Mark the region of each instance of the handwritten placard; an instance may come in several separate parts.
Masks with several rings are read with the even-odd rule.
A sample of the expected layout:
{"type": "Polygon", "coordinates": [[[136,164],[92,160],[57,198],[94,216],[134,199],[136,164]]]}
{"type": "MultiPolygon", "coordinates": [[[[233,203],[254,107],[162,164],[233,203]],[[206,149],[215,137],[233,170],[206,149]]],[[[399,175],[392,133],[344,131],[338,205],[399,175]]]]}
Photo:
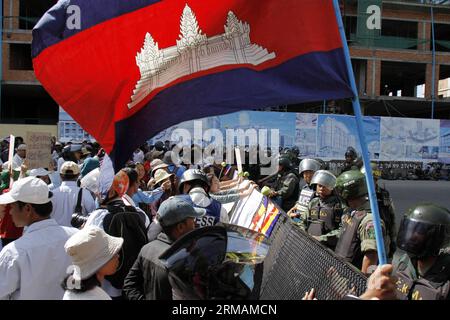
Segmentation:
{"type": "Polygon", "coordinates": [[[26,157],[28,164],[28,169],[43,168],[47,168],[51,160],[51,140],[52,136],[51,133],[33,132],[27,132],[27,137],[26,141],[27,147],[27,152],[26,157]]]}

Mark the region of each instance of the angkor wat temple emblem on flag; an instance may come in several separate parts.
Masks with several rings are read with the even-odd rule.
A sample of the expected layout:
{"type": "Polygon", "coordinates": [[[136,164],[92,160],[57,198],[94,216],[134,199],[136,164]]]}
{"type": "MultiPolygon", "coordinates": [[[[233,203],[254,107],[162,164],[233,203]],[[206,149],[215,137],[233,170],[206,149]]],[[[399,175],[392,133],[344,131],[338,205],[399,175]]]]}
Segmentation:
{"type": "Polygon", "coordinates": [[[220,66],[238,64],[247,64],[258,65],[264,62],[275,58],[276,54],[256,44],[252,44],[250,40],[250,27],[248,23],[240,21],[231,10],[228,14],[224,33],[208,38],[200,29],[195,15],[190,7],[186,4],[181,18],[180,37],[175,46],[159,49],[158,44],[149,33],[146,34],[143,47],[136,57],[136,63],[140,70],[141,77],[134,89],[128,108],[132,108],[146,98],[154,89],[162,87],[181,77],[220,66]]]}

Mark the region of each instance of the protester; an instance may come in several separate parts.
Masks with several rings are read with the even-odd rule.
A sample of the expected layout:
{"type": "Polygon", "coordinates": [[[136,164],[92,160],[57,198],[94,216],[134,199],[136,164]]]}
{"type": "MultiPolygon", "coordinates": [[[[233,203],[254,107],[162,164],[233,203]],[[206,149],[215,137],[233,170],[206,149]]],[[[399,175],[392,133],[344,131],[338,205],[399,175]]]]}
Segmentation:
{"type": "Polygon", "coordinates": [[[23,165],[26,158],[26,155],[27,147],[25,144],[21,144],[17,147],[16,152],[11,162],[12,168],[13,169],[19,168],[23,165]]]}
{"type": "MultiPolygon", "coordinates": [[[[10,243],[16,240],[22,236],[23,231],[23,227],[17,227],[14,223],[12,217],[10,213],[11,205],[7,204],[9,205],[0,206],[1,213],[0,218],[0,237],[1,245],[0,249],[10,243]]],[[[8,171],[2,171],[0,177],[1,181],[0,186],[0,194],[4,194],[10,192],[10,175],[8,171]]],[[[19,171],[13,169],[13,181],[17,181],[19,177],[19,171]]]]}
{"type": "Polygon", "coordinates": [[[127,174],[123,171],[119,171],[113,178],[112,183],[106,194],[102,194],[101,198],[100,208],[91,213],[85,224],[85,228],[93,225],[104,229],[109,235],[124,238],[124,243],[120,255],[120,266],[114,275],[106,276],[102,288],[114,299],[122,299],[122,289],[124,280],[129,271],[136,259],[141,249],[148,241],[147,234],[147,230],[141,214],[138,213],[135,207],[126,205],[122,199],[129,187],[129,179],[127,174]]]}
{"type": "Polygon", "coordinates": [[[186,169],[183,165],[178,165],[173,163],[173,159],[175,156],[175,154],[171,151],[167,151],[165,154],[163,159],[164,163],[168,164],[168,171],[169,173],[173,173],[178,179],[178,180],[181,179],[182,176],[186,169]]]}
{"type": "Polygon", "coordinates": [[[157,218],[162,230],[156,239],[143,247],[136,261],[125,279],[125,283],[123,289],[128,299],[133,300],[172,300],[172,292],[167,273],[159,258],[162,253],[169,248],[171,244],[182,236],[195,228],[195,219],[204,215],[206,211],[204,209],[194,208],[180,196],[171,197],[163,202],[159,209],[157,218]]]}
{"type": "Polygon", "coordinates": [[[144,163],[144,152],[139,148],[138,148],[134,151],[133,156],[133,162],[136,163],[144,163]]]}
{"type": "Polygon", "coordinates": [[[62,181],[61,186],[53,190],[54,196],[52,199],[53,207],[52,214],[52,218],[56,220],[59,225],[66,226],[71,226],[72,215],[77,211],[77,207],[82,209],[78,213],[86,216],[96,209],[95,200],[89,191],[77,186],[77,182],[80,172],[79,166],[75,163],[67,160],[62,166],[60,170],[60,177],[62,181]]]}
{"type": "Polygon", "coordinates": [[[46,184],[41,180],[34,177],[26,177],[15,182],[9,192],[0,196],[0,206],[9,204],[11,208],[10,212],[14,223],[17,227],[27,227],[23,236],[4,247],[0,254],[0,299],[25,300],[31,299],[58,300],[62,299],[64,292],[60,285],[66,274],[67,268],[71,264],[70,259],[64,250],[64,245],[68,238],[75,233],[77,229],[59,226],[56,221],[50,218],[52,209],[51,194],[46,184]]]}
{"type": "Polygon", "coordinates": [[[63,300],[112,300],[105,291],[101,289],[101,284],[104,280],[105,276],[110,276],[115,273],[119,265],[119,252],[121,249],[124,241],[122,238],[109,236],[100,228],[93,226],[82,229],[67,240],[64,247],[67,253],[72,259],[73,272],[67,276],[63,283],[63,287],[65,290],[63,300]]]}

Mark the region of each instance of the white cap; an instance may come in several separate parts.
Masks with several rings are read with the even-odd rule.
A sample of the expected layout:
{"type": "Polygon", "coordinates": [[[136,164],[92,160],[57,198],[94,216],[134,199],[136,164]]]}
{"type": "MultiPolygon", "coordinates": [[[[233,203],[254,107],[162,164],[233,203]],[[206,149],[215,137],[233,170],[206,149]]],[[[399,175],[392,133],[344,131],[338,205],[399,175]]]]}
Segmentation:
{"type": "Polygon", "coordinates": [[[95,274],[98,270],[106,264],[118,253],[122,246],[123,242],[123,238],[110,236],[102,229],[95,226],[89,226],[82,229],[69,238],[65,244],[64,248],[68,255],[70,256],[75,267],[73,277],[76,280],[84,280],[95,274]]]}
{"type": "Polygon", "coordinates": [[[31,176],[36,177],[40,177],[49,175],[49,171],[48,171],[43,168],[39,168],[35,169],[29,170],[28,175],[31,176]]]}
{"type": "Polygon", "coordinates": [[[0,204],[6,204],[13,203],[19,201],[26,203],[35,204],[44,204],[49,202],[50,200],[49,190],[47,184],[42,180],[35,177],[25,177],[27,178],[20,179],[14,183],[10,191],[0,196],[0,204]]]}
{"type": "Polygon", "coordinates": [[[20,144],[17,148],[17,150],[27,150],[27,146],[24,144],[20,144]]]}

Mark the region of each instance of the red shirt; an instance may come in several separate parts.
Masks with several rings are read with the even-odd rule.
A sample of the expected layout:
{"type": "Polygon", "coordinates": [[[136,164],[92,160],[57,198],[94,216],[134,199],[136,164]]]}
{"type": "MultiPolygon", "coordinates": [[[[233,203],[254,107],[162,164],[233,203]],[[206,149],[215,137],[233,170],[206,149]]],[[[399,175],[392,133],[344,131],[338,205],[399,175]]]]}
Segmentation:
{"type": "MultiPolygon", "coordinates": [[[[16,227],[13,222],[12,218],[10,214],[10,205],[7,205],[5,210],[5,214],[3,218],[4,219],[0,219],[0,238],[5,239],[17,239],[21,237],[23,232],[23,227],[16,227]]],[[[2,192],[5,193],[9,191],[9,189],[6,189],[2,192]]]]}

